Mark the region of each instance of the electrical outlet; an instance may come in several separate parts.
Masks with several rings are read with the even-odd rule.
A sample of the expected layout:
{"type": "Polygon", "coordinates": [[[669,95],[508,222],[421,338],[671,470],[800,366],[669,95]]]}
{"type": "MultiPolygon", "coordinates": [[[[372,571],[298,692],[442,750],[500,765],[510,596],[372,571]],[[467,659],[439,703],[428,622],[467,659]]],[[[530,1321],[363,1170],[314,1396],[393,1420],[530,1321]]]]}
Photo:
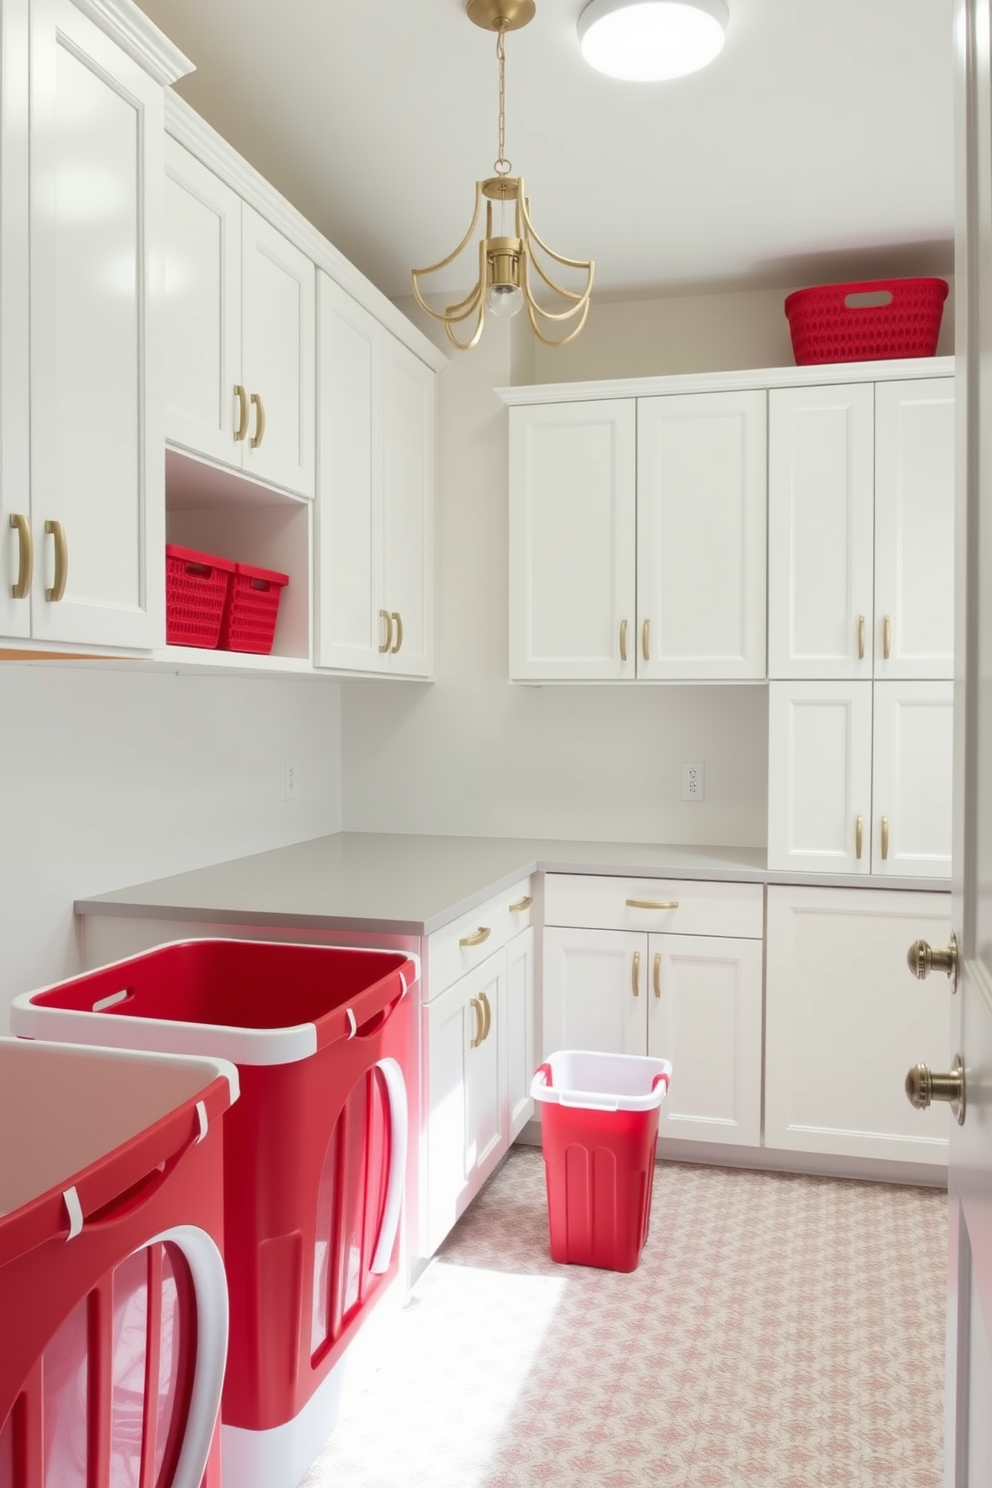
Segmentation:
{"type": "Polygon", "coordinates": [[[298,793],[298,770],[295,762],[287,760],[284,764],[284,799],[288,801],[297,799],[298,793]]]}
{"type": "Polygon", "coordinates": [[[682,801],[703,802],[705,793],[705,765],[701,762],[682,762],[681,767],[681,797],[682,801]]]}

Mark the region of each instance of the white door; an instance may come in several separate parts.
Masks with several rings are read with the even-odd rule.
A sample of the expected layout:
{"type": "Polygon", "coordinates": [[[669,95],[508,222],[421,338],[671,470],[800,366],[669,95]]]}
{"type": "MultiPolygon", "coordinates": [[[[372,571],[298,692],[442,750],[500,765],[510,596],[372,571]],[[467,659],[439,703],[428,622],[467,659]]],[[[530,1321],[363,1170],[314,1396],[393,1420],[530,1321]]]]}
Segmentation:
{"type": "Polygon", "coordinates": [[[29,400],[28,227],[25,207],[28,197],[28,107],[24,89],[16,82],[26,74],[28,63],[28,0],[6,0],[0,9],[0,590],[0,634],[7,637],[27,637],[30,633],[30,559],[32,544],[29,441],[29,400]]]}
{"type": "MultiPolygon", "coordinates": [[[[964,1125],[952,1123],[949,1183],[950,1243],[949,1261],[948,1404],[945,1434],[947,1488],[985,1488],[992,1479],[992,1166],[992,850],[992,537],[987,526],[992,515],[992,429],[988,412],[992,396],[988,358],[987,307],[992,280],[992,96],[990,14],[985,0],[957,0],[955,33],[959,128],[958,165],[956,379],[962,415],[958,424],[956,556],[954,926],[960,945],[958,992],[949,1005],[953,1043],[965,1067],[966,1101],[964,1125]]],[[[933,989],[938,998],[946,997],[946,984],[933,989]]]]}
{"type": "Polygon", "coordinates": [[[951,877],[953,683],[939,682],[875,682],[873,704],[872,873],[900,877],[951,877]]]}
{"type": "Polygon", "coordinates": [[[164,256],[164,354],[167,441],[238,469],[242,464],[242,407],[236,390],[241,383],[241,201],[235,192],[174,139],[165,139],[164,256]]]}
{"type": "Polygon", "coordinates": [[[315,341],[315,267],[308,257],[247,205],[242,204],[242,379],[251,403],[248,435],[242,446],[245,473],[305,497],[314,496],[315,341]]]}
{"type": "Polygon", "coordinates": [[[509,483],[509,651],[511,680],[633,680],[635,676],[635,400],[622,399],[510,408],[509,483]]]}
{"type": "Polygon", "coordinates": [[[164,469],[158,324],[150,304],[151,247],[157,243],[163,172],[163,89],[68,0],[35,0],[31,17],[31,405],[32,521],[35,537],[32,633],[42,639],[139,648],[160,644],[164,633],[164,469]]]}
{"type": "Polygon", "coordinates": [[[388,612],[391,628],[387,670],[394,674],[428,678],[433,667],[433,540],[435,413],[435,373],[389,333],[383,333],[382,416],[378,437],[382,447],[381,564],[382,584],[378,606],[388,612]]]}
{"type": "Polygon", "coordinates": [[[765,677],[766,440],[766,392],[754,391],[645,398],[637,401],[637,676],[642,678],[734,680],[765,677]]]}
{"type": "Polygon", "coordinates": [[[868,678],[872,677],[873,547],[873,425],[874,391],[871,383],[809,388],[771,390],[769,397],[769,676],[779,678],[868,678]]]}
{"type": "Polygon", "coordinates": [[[645,1055],[647,1035],[647,936],[641,933],[592,929],[546,927],[543,936],[542,975],[542,1058],[565,1049],[583,1049],[597,1052],[645,1055]]]}
{"type": "Polygon", "coordinates": [[[761,1142],[762,979],[762,941],[702,936],[650,935],[648,946],[650,992],[647,1054],[672,1061],[672,1086],[661,1109],[660,1136],[759,1147],[761,1142]]]}
{"type": "Polygon", "coordinates": [[[531,1082],[537,1062],[535,1058],[535,930],[531,927],[513,938],[507,946],[505,1045],[507,1067],[506,1090],[507,1111],[506,1124],[509,1140],[513,1141],[534,1112],[534,1103],[530,1095],[531,1082]]]}
{"type": "Polygon", "coordinates": [[[768,866],[773,869],[868,874],[871,868],[872,758],[872,686],[871,682],[773,682],[769,686],[768,866]]]}
{"type": "Polygon", "coordinates": [[[952,378],[884,383],[876,385],[875,460],[875,572],[874,673],[877,678],[951,679],[953,672],[954,604],[954,386],[952,378]]]}

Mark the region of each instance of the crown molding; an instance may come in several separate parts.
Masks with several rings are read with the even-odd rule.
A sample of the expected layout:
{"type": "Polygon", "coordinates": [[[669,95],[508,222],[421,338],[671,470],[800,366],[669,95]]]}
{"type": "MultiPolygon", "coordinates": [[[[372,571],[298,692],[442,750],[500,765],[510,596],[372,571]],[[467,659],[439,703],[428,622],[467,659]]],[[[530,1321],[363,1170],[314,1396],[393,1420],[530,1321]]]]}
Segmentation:
{"type": "Polygon", "coordinates": [[[167,133],[228,184],[247,203],[293,243],[376,318],[386,329],[434,371],[440,371],[449,360],[421,331],[252,166],[184,100],[170,91],[165,94],[165,120],[167,133]]]}
{"type": "Polygon", "coordinates": [[[157,81],[167,87],[195,70],[195,65],[129,0],[72,0],[75,7],[90,19],[157,81]]]}

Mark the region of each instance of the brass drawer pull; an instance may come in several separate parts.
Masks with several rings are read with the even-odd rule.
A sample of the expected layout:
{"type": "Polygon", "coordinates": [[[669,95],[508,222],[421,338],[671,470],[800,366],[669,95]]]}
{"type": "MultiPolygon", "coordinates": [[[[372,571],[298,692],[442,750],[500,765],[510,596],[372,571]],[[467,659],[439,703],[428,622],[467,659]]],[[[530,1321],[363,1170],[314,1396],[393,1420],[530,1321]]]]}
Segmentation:
{"type": "Polygon", "coordinates": [[[10,516],[10,527],[17,530],[19,550],[19,564],[17,581],[11,586],[11,598],[22,599],[29,597],[33,576],[33,542],[30,524],[26,516],[13,512],[10,516]]]}
{"type": "Polygon", "coordinates": [[[68,544],[62,524],[55,520],[47,520],[45,524],[45,533],[54,536],[55,548],[55,572],[53,586],[45,591],[46,600],[55,603],[62,600],[66,586],[68,571],[68,544]]]}
{"type": "Polygon", "coordinates": [[[480,926],[475,934],[460,939],[459,944],[462,947],[473,947],[481,944],[488,939],[491,933],[491,927],[480,926]]]}
{"type": "Polygon", "coordinates": [[[883,660],[889,660],[891,653],[891,619],[889,615],[885,615],[883,622],[883,660]]]}
{"type": "Polygon", "coordinates": [[[385,622],[386,632],[386,640],[377,647],[380,654],[388,653],[391,649],[392,643],[392,620],[388,611],[384,609],[379,609],[379,618],[385,622]]]}
{"type": "Polygon", "coordinates": [[[517,902],[513,903],[509,906],[509,912],[514,913],[523,912],[530,908],[533,903],[533,896],[527,895],[517,902]]]}
{"type": "Polygon", "coordinates": [[[887,860],[889,851],[889,820],[887,816],[882,816],[881,821],[881,856],[883,861],[887,860]]]}
{"type": "Polygon", "coordinates": [[[643,657],[645,661],[650,660],[650,619],[645,619],[642,626],[642,647],[643,657]]]}
{"type": "Polygon", "coordinates": [[[250,407],[246,388],[242,385],[236,383],[234,391],[239,403],[239,421],[234,436],[236,442],[244,442],[248,432],[250,416],[250,407]]]}
{"type": "Polygon", "coordinates": [[[484,1028],[482,1034],[482,1042],[487,1041],[492,1025],[492,1011],[487,994],[484,992],[480,994],[480,998],[483,1005],[485,1017],[484,1028]]]}
{"type": "Polygon", "coordinates": [[[661,901],[645,900],[633,898],[627,898],[625,902],[627,907],[653,910],[673,910],[679,908],[679,901],[661,901]]]}
{"type": "Polygon", "coordinates": [[[260,446],[264,438],[266,427],[264,404],[260,395],[252,392],[250,400],[256,409],[256,425],[255,432],[250,441],[250,447],[254,449],[260,446]]]}
{"type": "Polygon", "coordinates": [[[631,973],[632,993],[635,998],[639,996],[639,981],[640,959],[640,951],[634,951],[632,959],[632,969],[631,973]]]}
{"type": "Polygon", "coordinates": [[[480,1046],[484,1039],[485,1017],[481,1002],[479,997],[473,997],[469,1002],[476,1015],[476,1028],[475,1035],[470,1041],[470,1047],[474,1049],[480,1046]]]}
{"type": "Polygon", "coordinates": [[[654,957],[653,970],[653,984],[654,994],[657,999],[660,999],[662,995],[661,986],[661,952],[657,952],[654,957]]]}
{"type": "Polygon", "coordinates": [[[402,618],[399,612],[392,612],[391,619],[395,623],[396,629],[396,637],[395,642],[391,647],[391,655],[400,651],[403,643],[404,634],[402,618]]]}
{"type": "Polygon", "coordinates": [[[859,660],[863,660],[865,656],[866,632],[865,618],[863,615],[858,618],[858,654],[859,660]]]}
{"type": "Polygon", "coordinates": [[[856,819],[856,859],[860,861],[862,857],[863,845],[863,817],[859,814],[856,819]]]}
{"type": "Polygon", "coordinates": [[[621,623],[620,630],[620,653],[621,661],[625,663],[627,660],[627,642],[628,622],[625,618],[621,623]]]}

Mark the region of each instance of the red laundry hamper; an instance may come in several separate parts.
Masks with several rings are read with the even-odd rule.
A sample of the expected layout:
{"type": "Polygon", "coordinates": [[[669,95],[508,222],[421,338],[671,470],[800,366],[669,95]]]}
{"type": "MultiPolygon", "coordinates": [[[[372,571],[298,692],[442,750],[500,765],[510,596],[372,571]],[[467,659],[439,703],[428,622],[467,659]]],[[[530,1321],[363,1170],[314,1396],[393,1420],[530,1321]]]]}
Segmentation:
{"type": "Polygon", "coordinates": [[[648,1235],[660,1106],[671,1082],[672,1066],[667,1060],[581,1051],[559,1051],[539,1067],[532,1082],[531,1095],[539,1103],[548,1200],[551,1256],[554,1261],[628,1272],[635,1270],[648,1235]]]}
{"type": "Polygon", "coordinates": [[[228,1306],[222,1255],[222,1117],[238,1094],[237,1071],[227,1062],[2,1038],[0,1046],[0,1478],[3,1488],[103,1488],[138,1482],[181,1488],[220,1485],[218,1414],[227,1346],[228,1306]]]}
{"type": "Polygon", "coordinates": [[[331,1376],[369,1310],[399,1272],[399,1235],[408,1142],[406,1087],[417,962],[398,952],[205,938],[170,944],[14,1001],[11,1027],[20,1035],[184,1052],[210,1051],[237,1064],[242,1094],[224,1130],[225,1257],[231,1301],[231,1343],[221,1405],[224,1488],[295,1488],[334,1426],[341,1379],[331,1376]]]}

